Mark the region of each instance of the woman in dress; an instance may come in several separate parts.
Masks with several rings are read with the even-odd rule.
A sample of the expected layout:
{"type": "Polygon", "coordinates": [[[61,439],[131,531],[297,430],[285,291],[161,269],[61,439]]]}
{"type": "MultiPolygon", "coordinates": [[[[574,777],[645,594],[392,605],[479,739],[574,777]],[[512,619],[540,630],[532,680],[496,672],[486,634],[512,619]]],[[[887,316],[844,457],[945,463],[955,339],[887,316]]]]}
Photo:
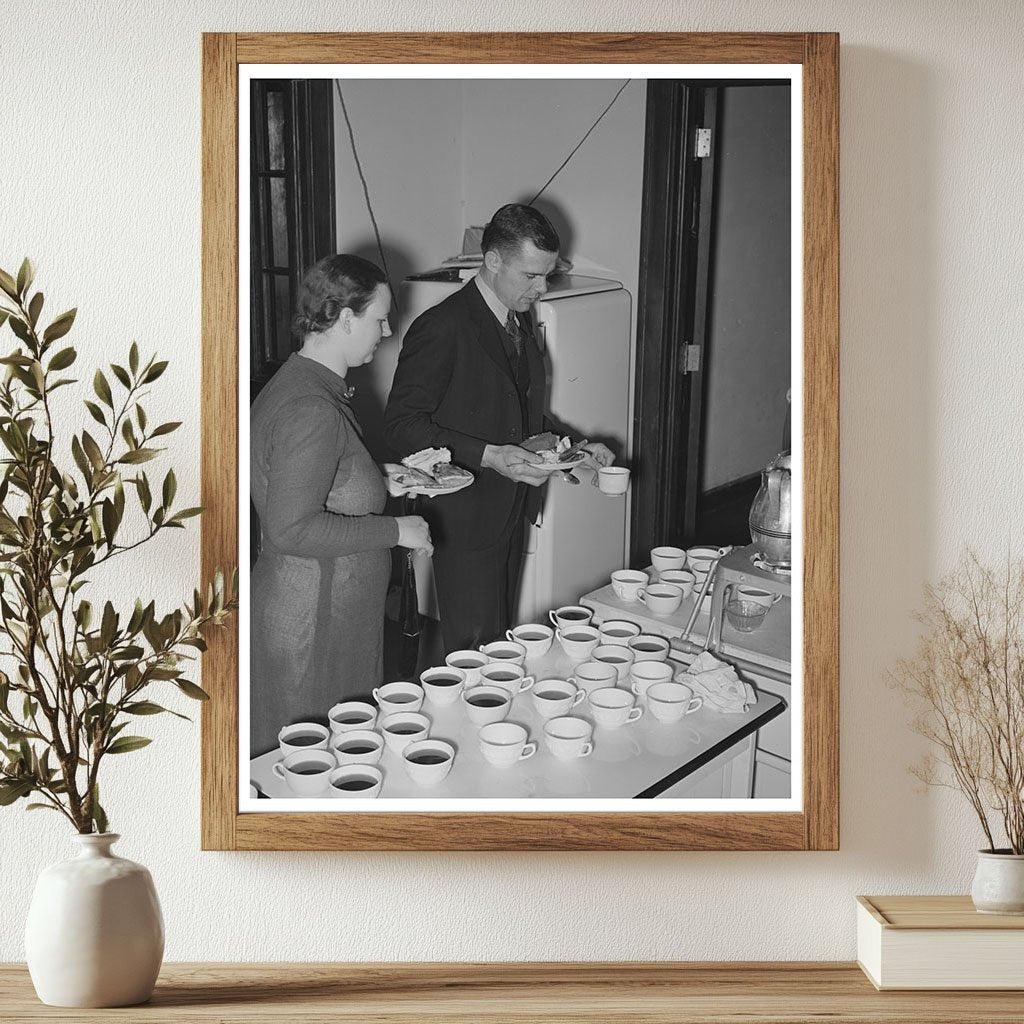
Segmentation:
{"type": "Polygon", "coordinates": [[[300,285],[292,327],[301,347],[269,381],[251,407],[250,464],[251,497],[260,521],[262,546],[251,576],[250,705],[251,757],[276,747],[278,730],[294,721],[326,721],[327,710],[337,701],[366,695],[381,681],[384,608],[393,545],[432,551],[428,527],[420,516],[382,516],[387,494],[384,479],[365,447],[349,399],[346,377],[349,368],[370,362],[380,341],[389,336],[390,292],[381,269],[358,256],[339,254],[320,261],[306,273],[300,285]]]}

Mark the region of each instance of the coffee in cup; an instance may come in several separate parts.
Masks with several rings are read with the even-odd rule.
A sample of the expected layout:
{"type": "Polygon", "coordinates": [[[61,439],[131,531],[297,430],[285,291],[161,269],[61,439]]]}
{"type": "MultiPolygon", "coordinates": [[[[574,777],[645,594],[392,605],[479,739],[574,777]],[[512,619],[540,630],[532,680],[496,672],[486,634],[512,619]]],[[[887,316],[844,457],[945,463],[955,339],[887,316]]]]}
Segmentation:
{"type": "Polygon", "coordinates": [[[671,681],[675,672],[674,666],[666,662],[656,661],[635,662],[630,671],[630,688],[637,697],[644,697],[650,686],[659,683],[671,681]]]}
{"type": "Polygon", "coordinates": [[[424,739],[428,736],[431,723],[429,717],[417,712],[398,712],[384,717],[381,726],[382,735],[389,749],[400,752],[412,742],[424,739]]]}
{"type": "Polygon", "coordinates": [[[608,665],[615,669],[618,683],[622,683],[626,679],[629,670],[636,658],[635,652],[628,646],[601,644],[591,654],[592,661],[608,665]]]}
{"type": "Polygon", "coordinates": [[[588,660],[593,651],[601,644],[600,634],[597,628],[589,625],[581,624],[557,629],[556,635],[565,653],[574,661],[578,662],[588,660]]]}
{"type": "Polygon", "coordinates": [[[692,571],[685,569],[669,570],[659,573],[659,580],[658,582],[677,586],[682,590],[683,598],[686,599],[692,594],[696,581],[696,576],[692,571]]]}
{"type": "Polygon", "coordinates": [[[666,638],[653,634],[640,634],[629,641],[627,646],[634,653],[635,661],[648,661],[652,660],[663,661],[667,659],[671,644],[666,638]]]}
{"type": "Polygon", "coordinates": [[[415,683],[403,681],[394,681],[373,689],[373,697],[377,702],[383,715],[387,715],[402,712],[416,712],[420,710],[424,699],[424,691],[422,687],[415,683]]]}
{"type": "Polygon", "coordinates": [[[361,701],[345,701],[334,705],[328,712],[328,719],[332,737],[338,733],[355,729],[372,729],[376,723],[378,715],[378,709],[374,705],[361,701]]]}
{"type": "Polygon", "coordinates": [[[383,772],[375,766],[368,764],[345,764],[331,771],[329,775],[330,796],[336,798],[350,798],[365,799],[376,798],[380,793],[383,782],[383,772]]]}
{"type": "Polygon", "coordinates": [[[325,750],[314,749],[301,751],[290,754],[272,766],[272,771],[278,778],[282,779],[293,794],[300,797],[316,797],[325,793],[329,785],[329,773],[337,767],[334,755],[325,750]]]}
{"type": "Polygon", "coordinates": [[[420,683],[427,701],[438,706],[449,706],[457,702],[466,683],[466,673],[460,669],[446,666],[427,669],[420,676],[420,683]]]}
{"type": "Polygon", "coordinates": [[[521,643],[507,640],[499,640],[481,646],[480,651],[488,657],[490,663],[500,662],[516,664],[521,666],[525,663],[526,647],[521,643]]]}
{"type": "Polygon", "coordinates": [[[687,554],[685,550],[671,546],[659,546],[650,551],[652,565],[659,573],[666,570],[681,569],[685,567],[687,554]]]}
{"type": "Polygon", "coordinates": [[[649,577],[647,573],[637,570],[624,569],[616,571],[611,574],[611,583],[613,591],[619,600],[631,603],[637,601],[639,591],[649,583],[649,577]]]}
{"type": "MultiPolygon", "coordinates": [[[[592,660],[575,666],[572,676],[567,680],[582,690],[589,693],[601,687],[615,686],[618,678],[618,671],[615,665],[600,661],[592,660]]],[[[598,647],[595,652],[603,649],[598,647]]],[[[620,649],[626,651],[625,647],[620,649]]]]}
{"type": "Polygon", "coordinates": [[[446,741],[435,739],[427,739],[411,743],[402,751],[403,763],[410,778],[416,785],[429,786],[439,784],[450,773],[455,757],[455,747],[446,741]]]}
{"type": "Polygon", "coordinates": [[[330,750],[334,755],[339,766],[349,764],[375,764],[380,761],[385,743],[383,736],[372,730],[350,730],[336,735],[331,743],[330,750]]]}
{"type": "Polygon", "coordinates": [[[627,620],[606,620],[600,624],[599,629],[602,645],[618,645],[625,646],[630,638],[641,633],[641,627],[637,624],[627,620]]]}
{"type": "Polygon", "coordinates": [[[587,693],[568,680],[554,679],[546,679],[538,682],[533,691],[532,698],[536,710],[540,717],[547,719],[564,716],[585,699],[587,693]]]}
{"type": "Polygon", "coordinates": [[[509,640],[524,646],[528,657],[539,657],[545,654],[550,649],[554,636],[554,630],[546,625],[532,623],[519,625],[507,631],[506,635],[509,640]]]}
{"type": "Polygon", "coordinates": [[[489,763],[497,767],[509,767],[531,757],[536,751],[537,747],[536,743],[528,742],[528,734],[525,728],[515,723],[499,722],[483,726],[479,733],[479,746],[482,754],[489,763]]]}
{"type": "Polygon", "coordinates": [[[519,665],[509,662],[492,662],[480,670],[480,684],[486,686],[497,686],[508,691],[511,696],[530,689],[534,683],[534,677],[526,675],[525,670],[519,665]]]}
{"type": "Polygon", "coordinates": [[[508,714],[512,699],[509,691],[499,686],[489,685],[481,685],[464,690],[461,700],[469,718],[474,724],[480,726],[504,720],[508,714]]]}
{"type": "Polygon", "coordinates": [[[326,749],[330,736],[329,730],[320,724],[311,722],[300,722],[285,727],[278,733],[279,747],[282,756],[305,750],[316,749],[326,749]]]}
{"type": "Polygon", "coordinates": [[[566,605],[549,612],[549,617],[553,626],[558,630],[564,630],[589,624],[593,615],[593,610],[580,605],[566,605]]]}
{"type": "Polygon", "coordinates": [[[673,584],[663,583],[650,584],[645,588],[641,589],[638,595],[639,600],[655,615],[666,616],[673,614],[679,607],[683,598],[683,592],[681,588],[673,584]]]}
{"type": "Polygon", "coordinates": [[[466,688],[479,684],[479,672],[482,666],[488,664],[490,660],[487,655],[477,650],[467,649],[453,651],[445,657],[445,662],[449,667],[456,668],[466,674],[466,688]]]}

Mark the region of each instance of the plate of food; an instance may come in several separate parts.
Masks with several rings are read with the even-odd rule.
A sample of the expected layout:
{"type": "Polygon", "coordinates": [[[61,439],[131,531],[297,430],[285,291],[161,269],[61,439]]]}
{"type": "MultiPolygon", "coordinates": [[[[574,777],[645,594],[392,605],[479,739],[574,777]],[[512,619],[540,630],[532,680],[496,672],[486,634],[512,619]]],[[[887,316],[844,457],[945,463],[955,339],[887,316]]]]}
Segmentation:
{"type": "Polygon", "coordinates": [[[531,436],[521,443],[520,447],[540,455],[543,462],[533,464],[535,468],[541,471],[560,472],[570,470],[584,462],[588,453],[582,449],[587,442],[586,438],[575,443],[567,436],[561,437],[553,432],[546,432],[531,436]]]}
{"type": "Polygon", "coordinates": [[[465,488],[472,484],[475,478],[471,472],[452,463],[450,450],[446,448],[428,448],[412,454],[403,459],[401,464],[384,464],[388,491],[393,496],[421,494],[431,496],[450,494],[465,488]]]}

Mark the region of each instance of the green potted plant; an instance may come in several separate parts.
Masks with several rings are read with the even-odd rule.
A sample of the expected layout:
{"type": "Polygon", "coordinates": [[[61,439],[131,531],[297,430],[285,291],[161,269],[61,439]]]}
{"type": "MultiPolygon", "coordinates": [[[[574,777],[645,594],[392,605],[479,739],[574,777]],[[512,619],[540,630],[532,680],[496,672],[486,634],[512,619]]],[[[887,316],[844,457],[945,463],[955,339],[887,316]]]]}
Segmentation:
{"type": "Polygon", "coordinates": [[[912,727],[935,744],[939,751],[911,769],[924,783],[958,789],[965,796],[978,817],[987,845],[980,852],[971,894],[979,912],[1024,914],[1024,562],[1009,560],[1004,574],[985,567],[971,553],[962,566],[926,590],[924,609],[915,616],[923,628],[915,657],[899,661],[894,679],[918,711],[912,727]]]}
{"type": "Polygon", "coordinates": [[[160,613],[154,601],[138,598],[128,610],[93,594],[92,576],[114,561],[127,568],[131,553],[166,530],[180,529],[202,509],[175,507],[176,477],[170,468],[157,484],[145,468],[159,458],[161,440],[180,426],[177,422],[150,423],[141,402],[168,364],[153,357],[144,360],[133,342],[124,363],[96,370],[84,406],[92,422],[88,429],[68,430],[66,404],[56,416],[54,394],[79,382],[72,374],[78,354],[65,340],[76,318],[73,308],[42,326],[43,293],[33,290],[33,267],[26,259],[15,276],[0,270],[0,323],[13,331],[15,348],[0,359],[4,369],[0,391],[0,654],[0,805],[23,804],[63,815],[74,828],[82,848],[79,857],[44,870],[37,883],[26,930],[26,953],[36,990],[43,1002],[73,1006],[128,1005],[150,997],[164,951],[162,920],[149,872],[112,854],[108,817],[101,802],[101,768],[108,758],[137,751],[153,741],[132,727],[162,713],[185,717],[162,703],[158,691],[170,688],[198,701],[208,695],[186,675],[205,646],[203,630],[224,624],[236,605],[237,578],[227,587],[222,572],[183,606],[160,613]]]}

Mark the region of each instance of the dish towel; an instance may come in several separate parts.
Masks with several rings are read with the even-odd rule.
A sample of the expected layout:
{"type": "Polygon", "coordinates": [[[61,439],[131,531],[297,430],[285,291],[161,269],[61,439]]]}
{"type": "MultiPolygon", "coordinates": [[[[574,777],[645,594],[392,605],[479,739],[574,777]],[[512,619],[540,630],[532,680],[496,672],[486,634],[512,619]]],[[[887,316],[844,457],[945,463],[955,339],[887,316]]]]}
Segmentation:
{"type": "Polygon", "coordinates": [[[695,694],[703,697],[705,706],[723,713],[743,713],[757,702],[756,690],[750,684],[740,680],[732,667],[705,651],[698,656],[688,668],[677,676],[677,680],[691,687],[695,694]]]}

